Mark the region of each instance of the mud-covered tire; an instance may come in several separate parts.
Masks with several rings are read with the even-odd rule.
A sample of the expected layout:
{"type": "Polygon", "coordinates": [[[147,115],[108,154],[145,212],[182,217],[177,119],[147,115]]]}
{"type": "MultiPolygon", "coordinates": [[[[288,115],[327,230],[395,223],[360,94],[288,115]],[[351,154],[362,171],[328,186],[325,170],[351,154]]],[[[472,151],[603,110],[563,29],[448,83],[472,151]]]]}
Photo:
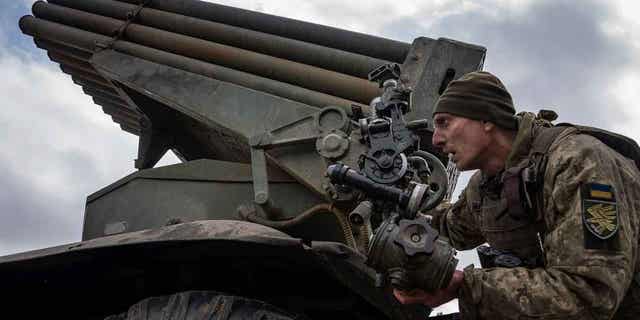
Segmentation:
{"type": "Polygon", "coordinates": [[[222,294],[218,292],[206,291],[188,291],[165,296],[147,298],[131,306],[128,311],[121,314],[109,316],[104,320],[200,320],[204,319],[229,320],[295,320],[307,318],[284,311],[262,301],[222,294]]]}

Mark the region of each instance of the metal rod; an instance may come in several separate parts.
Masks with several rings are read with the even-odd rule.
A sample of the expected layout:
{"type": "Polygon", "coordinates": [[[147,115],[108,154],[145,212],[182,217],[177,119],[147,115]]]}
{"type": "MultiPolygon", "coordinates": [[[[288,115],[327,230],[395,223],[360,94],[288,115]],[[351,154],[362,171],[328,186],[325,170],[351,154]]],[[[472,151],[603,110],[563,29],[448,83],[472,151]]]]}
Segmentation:
{"type": "MultiPolygon", "coordinates": [[[[355,102],[281,82],[261,77],[174,54],[124,41],[117,41],[114,45],[114,49],[124,53],[154,62],[220,80],[236,84],[314,106],[323,107],[330,105],[349,107],[355,102]]],[[[96,42],[106,42],[111,39],[105,36],[25,15],[20,21],[20,27],[25,34],[55,42],[69,48],[79,48],[85,50],[93,50],[96,42]]]]}
{"type": "MultiPolygon", "coordinates": [[[[360,54],[399,63],[403,63],[410,49],[410,44],[406,43],[369,35],[282,17],[206,2],[193,0],[154,0],[149,3],[150,7],[156,9],[239,27],[276,35],[360,54]]],[[[138,4],[141,0],[118,0],[124,2],[138,4]]]]}
{"type": "MultiPolygon", "coordinates": [[[[318,45],[311,43],[246,29],[169,12],[150,8],[143,8],[139,13],[135,21],[140,24],[159,29],[186,35],[289,60],[330,70],[366,79],[370,71],[390,61],[373,58],[368,56],[318,45]]],[[[129,14],[136,9],[136,5],[110,0],[48,0],[51,3],[84,11],[121,20],[127,20],[129,14]]]]}
{"type": "MultiPolygon", "coordinates": [[[[227,67],[299,86],[362,103],[367,104],[380,93],[378,85],[370,81],[320,68],[269,56],[246,50],[161,30],[132,23],[126,29],[124,33],[126,39],[138,44],[221,65],[227,67]]],[[[122,25],[122,21],[73,9],[37,1],[33,7],[33,12],[37,17],[109,36],[115,34],[122,25]]],[[[111,43],[110,39],[103,44],[111,43]]]]}

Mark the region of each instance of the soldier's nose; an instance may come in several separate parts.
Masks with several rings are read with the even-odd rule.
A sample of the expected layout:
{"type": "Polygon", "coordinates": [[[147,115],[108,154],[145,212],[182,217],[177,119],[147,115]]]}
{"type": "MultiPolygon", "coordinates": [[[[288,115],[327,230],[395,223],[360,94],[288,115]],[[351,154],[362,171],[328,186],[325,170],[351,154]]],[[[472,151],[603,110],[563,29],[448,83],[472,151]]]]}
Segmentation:
{"type": "Polygon", "coordinates": [[[438,129],[436,129],[433,134],[432,137],[432,144],[437,147],[442,148],[443,148],[445,144],[445,140],[444,138],[438,129]]]}

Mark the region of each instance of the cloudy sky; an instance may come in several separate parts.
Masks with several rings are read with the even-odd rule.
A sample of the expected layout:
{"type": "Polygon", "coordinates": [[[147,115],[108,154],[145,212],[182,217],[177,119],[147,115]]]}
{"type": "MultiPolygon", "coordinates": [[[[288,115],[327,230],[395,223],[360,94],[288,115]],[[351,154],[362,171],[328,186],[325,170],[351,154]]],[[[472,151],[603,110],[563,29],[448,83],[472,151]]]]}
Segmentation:
{"type": "MultiPolygon", "coordinates": [[[[318,0],[297,2],[294,6],[286,0],[238,1],[227,0],[220,3],[333,26],[409,42],[419,36],[451,38],[484,46],[488,49],[485,69],[498,75],[510,90],[519,109],[534,111],[540,108],[555,108],[561,116],[559,120],[602,127],[640,139],[640,112],[635,102],[640,100],[640,24],[634,21],[634,13],[640,12],[640,6],[634,1],[490,0],[468,1],[457,0],[369,1],[318,0]]],[[[17,26],[19,17],[30,13],[31,0],[0,2],[0,5],[0,176],[0,255],[80,240],[85,197],[131,172],[137,152],[137,138],[120,130],[81,90],[34,46],[32,39],[21,34],[17,26]]],[[[165,164],[177,161],[174,156],[162,160],[165,164]]]]}

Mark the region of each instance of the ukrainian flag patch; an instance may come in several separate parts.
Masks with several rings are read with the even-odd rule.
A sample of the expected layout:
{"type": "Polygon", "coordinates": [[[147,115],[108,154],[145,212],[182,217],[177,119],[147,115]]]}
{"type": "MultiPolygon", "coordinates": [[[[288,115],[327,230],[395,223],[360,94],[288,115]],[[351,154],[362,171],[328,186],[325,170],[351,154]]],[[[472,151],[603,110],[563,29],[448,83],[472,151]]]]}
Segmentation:
{"type": "Polygon", "coordinates": [[[606,240],[614,236],[617,232],[619,227],[619,223],[616,198],[614,188],[610,185],[595,183],[583,184],[582,195],[582,218],[585,229],[593,236],[601,240],[606,240]]]}
{"type": "Polygon", "coordinates": [[[587,184],[589,194],[589,198],[600,200],[611,201],[615,201],[615,199],[613,191],[613,187],[609,185],[593,183],[587,184]]]}

